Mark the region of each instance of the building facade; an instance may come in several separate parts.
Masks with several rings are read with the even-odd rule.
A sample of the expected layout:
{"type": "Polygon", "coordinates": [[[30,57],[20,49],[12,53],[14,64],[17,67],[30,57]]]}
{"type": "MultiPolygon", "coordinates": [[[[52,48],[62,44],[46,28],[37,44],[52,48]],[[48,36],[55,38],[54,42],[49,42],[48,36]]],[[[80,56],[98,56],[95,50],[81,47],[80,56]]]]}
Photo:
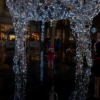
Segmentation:
{"type": "Polygon", "coordinates": [[[49,23],[48,21],[47,26],[46,37],[54,38],[53,39],[54,41],[56,36],[57,37],[59,38],[62,45],[63,47],[63,44],[66,49],[69,48],[70,48],[74,49],[76,45],[75,44],[75,39],[72,33],[72,30],[70,28],[70,23],[68,19],[64,19],[66,20],[62,20],[56,21],[56,25],[54,27],[52,22],[52,26],[50,21],[49,23]]]}
{"type": "MultiPolygon", "coordinates": [[[[9,41],[10,41],[15,39],[15,35],[14,28],[11,15],[10,15],[8,7],[6,5],[6,1],[4,0],[0,0],[0,40],[9,41]]],[[[27,34],[25,34],[25,37],[27,37],[27,41],[31,40],[32,41],[39,41],[40,40],[41,26],[41,22],[30,21],[28,25],[25,30],[27,34]]]]}
{"type": "MultiPolygon", "coordinates": [[[[45,37],[49,37],[52,38],[53,43],[52,41],[53,45],[54,43],[55,36],[59,37],[62,45],[64,45],[65,48],[70,48],[74,49],[76,47],[75,40],[74,35],[73,37],[72,31],[70,27],[70,23],[69,20],[65,19],[64,20],[60,20],[55,22],[56,23],[47,22],[45,25],[45,37]]],[[[11,30],[14,28],[11,15],[10,15],[8,7],[7,8],[5,0],[0,0],[0,40],[6,40],[6,41],[15,39],[15,36],[14,31],[11,30]]],[[[30,21],[27,28],[24,30],[28,32],[27,33],[25,36],[27,37],[27,41],[40,41],[41,35],[41,22],[30,21]]],[[[99,15],[97,19],[97,17],[95,18],[94,18],[92,27],[98,27],[100,26],[99,23],[100,25],[99,21],[100,17],[99,19],[100,16],[99,15]]],[[[96,39],[96,35],[91,33],[91,39],[96,39]]]]}

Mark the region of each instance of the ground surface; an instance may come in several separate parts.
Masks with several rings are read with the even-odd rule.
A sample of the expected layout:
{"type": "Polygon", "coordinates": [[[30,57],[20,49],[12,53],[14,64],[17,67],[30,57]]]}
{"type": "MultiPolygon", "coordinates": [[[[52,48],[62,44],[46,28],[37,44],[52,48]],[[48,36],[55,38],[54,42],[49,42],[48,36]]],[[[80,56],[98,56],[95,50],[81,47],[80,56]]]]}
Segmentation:
{"type": "Polygon", "coordinates": [[[39,50],[35,50],[27,51],[27,74],[22,74],[16,75],[14,71],[13,70],[13,60],[14,50],[8,50],[4,49],[0,51],[0,58],[1,62],[0,67],[0,100],[93,100],[94,91],[94,79],[93,75],[90,75],[90,69],[86,66],[83,67],[83,75],[76,75],[76,68],[74,63],[67,63],[68,59],[64,53],[56,57],[55,61],[54,62],[54,70],[48,70],[47,67],[48,67],[47,64],[46,54],[44,52],[43,61],[43,65],[41,68],[41,61],[40,57],[41,51],[39,50]],[[54,98],[55,99],[50,99],[50,98],[54,98]]]}

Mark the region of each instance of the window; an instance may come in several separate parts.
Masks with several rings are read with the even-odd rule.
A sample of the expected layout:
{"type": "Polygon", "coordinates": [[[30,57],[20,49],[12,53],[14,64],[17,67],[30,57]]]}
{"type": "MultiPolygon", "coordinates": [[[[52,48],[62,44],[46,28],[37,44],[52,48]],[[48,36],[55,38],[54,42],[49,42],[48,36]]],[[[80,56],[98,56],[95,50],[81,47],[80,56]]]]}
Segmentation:
{"type": "Polygon", "coordinates": [[[72,37],[70,37],[69,40],[72,41],[75,39],[72,37]]]}

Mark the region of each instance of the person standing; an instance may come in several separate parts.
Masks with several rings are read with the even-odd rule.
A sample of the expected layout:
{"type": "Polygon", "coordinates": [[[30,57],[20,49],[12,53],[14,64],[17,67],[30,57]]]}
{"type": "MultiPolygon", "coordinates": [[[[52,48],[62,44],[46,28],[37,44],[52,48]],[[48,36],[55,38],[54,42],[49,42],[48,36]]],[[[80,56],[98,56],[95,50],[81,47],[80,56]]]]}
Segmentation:
{"type": "Polygon", "coordinates": [[[95,77],[95,98],[99,98],[99,96],[100,90],[99,92],[100,84],[100,32],[98,32],[97,35],[97,41],[94,45],[95,55],[94,63],[93,66],[91,70],[93,73],[95,77]]]}
{"type": "Polygon", "coordinates": [[[59,49],[61,46],[60,40],[57,36],[56,38],[55,49],[55,50],[58,55],[59,53],[59,49]]]}
{"type": "Polygon", "coordinates": [[[51,39],[49,36],[48,39],[47,43],[48,49],[50,47],[51,39]]]}
{"type": "Polygon", "coordinates": [[[52,71],[53,69],[53,64],[55,52],[54,47],[51,45],[48,50],[47,52],[48,56],[47,55],[48,63],[48,69],[50,69],[50,62],[52,65],[52,71]]]}
{"type": "Polygon", "coordinates": [[[93,55],[94,51],[93,53],[94,49],[94,45],[96,41],[93,39],[92,38],[91,43],[92,55],[93,55]]]}

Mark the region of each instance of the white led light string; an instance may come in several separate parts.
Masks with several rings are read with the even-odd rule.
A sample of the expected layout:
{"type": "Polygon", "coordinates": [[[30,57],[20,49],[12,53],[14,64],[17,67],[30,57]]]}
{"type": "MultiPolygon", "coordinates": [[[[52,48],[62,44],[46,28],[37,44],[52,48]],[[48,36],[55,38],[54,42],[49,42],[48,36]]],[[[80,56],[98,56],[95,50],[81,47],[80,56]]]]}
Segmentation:
{"type": "MultiPolygon", "coordinates": [[[[9,9],[11,15],[13,19],[13,24],[15,28],[15,34],[17,38],[15,49],[15,54],[14,61],[15,65],[13,69],[15,70],[15,73],[21,74],[19,73],[24,73],[27,71],[26,56],[26,48],[24,38],[24,30],[27,26],[27,22],[31,20],[38,21],[52,21],[64,19],[68,18],[70,20],[70,24],[73,31],[73,35],[75,36],[76,40],[76,44],[77,48],[76,48],[77,66],[77,70],[76,74],[81,75],[82,73],[83,67],[82,69],[83,63],[83,59],[85,55],[86,57],[88,66],[91,66],[92,64],[90,46],[90,42],[91,44],[90,37],[90,32],[89,32],[91,25],[93,17],[97,15],[100,10],[99,11],[100,5],[100,0],[61,0],[61,2],[59,2],[56,0],[51,0],[50,4],[47,0],[46,0],[42,3],[41,4],[40,0],[6,0],[7,5],[9,9]],[[20,62],[20,64],[18,67],[17,63],[20,62]],[[88,24],[88,28],[84,27],[88,24]]],[[[86,80],[84,83],[83,85],[85,88],[86,84],[88,85],[89,80],[88,82],[86,79],[87,78],[89,79],[90,74],[88,73],[87,72],[85,77],[84,75],[84,80],[86,80]],[[87,83],[85,82],[87,81],[87,83]]],[[[43,58],[41,55],[41,72],[43,71],[43,61],[42,63],[43,58]]],[[[41,73],[41,81],[43,80],[43,73],[41,73]]],[[[82,88],[81,83],[80,81],[78,86],[82,88]]],[[[17,77],[19,81],[20,83],[21,79],[17,77]]],[[[15,93],[18,93],[20,89],[21,88],[19,86],[18,92],[15,93]]],[[[18,86],[17,83],[16,86],[18,86]]],[[[20,86],[20,84],[18,85],[20,86]]],[[[80,93],[80,90],[79,91],[80,93]]],[[[86,95],[86,92],[85,93],[86,95]]]]}
{"type": "Polygon", "coordinates": [[[43,81],[43,72],[44,74],[43,69],[44,64],[43,59],[43,51],[41,51],[41,57],[40,62],[41,60],[40,65],[40,81],[43,81]]]}
{"type": "Polygon", "coordinates": [[[41,30],[41,41],[44,41],[45,33],[45,23],[46,22],[42,21],[41,30]]]}
{"type": "Polygon", "coordinates": [[[31,0],[32,1],[28,0],[20,0],[22,1],[18,0],[6,0],[7,2],[7,6],[8,6],[10,10],[10,15],[11,13],[12,17],[14,16],[18,18],[20,16],[21,18],[25,18],[24,21],[28,21],[32,20],[39,21],[46,20],[44,21],[57,20],[67,18],[68,10],[67,5],[68,7],[68,5],[65,0],[60,1],[62,2],[56,0],[52,0],[51,3],[47,3],[47,2],[40,3],[39,1],[31,0]]]}
{"type": "Polygon", "coordinates": [[[15,31],[15,36],[16,34],[17,40],[15,42],[15,55],[13,60],[15,64],[19,63],[20,65],[20,67],[19,68],[21,73],[23,73],[27,71],[26,66],[27,66],[26,61],[26,45],[24,35],[24,29],[27,27],[27,23],[22,20],[24,19],[21,19],[13,18],[13,23],[15,31]]]}
{"type": "MultiPolygon", "coordinates": [[[[14,70],[15,74],[15,89],[14,100],[25,100],[26,96],[25,92],[26,90],[27,76],[28,75],[16,73],[16,70],[14,70]]],[[[17,66],[19,69],[19,65],[17,65],[15,66],[14,64],[13,69],[17,66]]]]}
{"type": "Polygon", "coordinates": [[[76,40],[76,44],[77,48],[76,49],[77,65],[76,68],[77,66],[77,74],[82,74],[83,59],[85,55],[86,57],[87,63],[90,68],[92,65],[91,52],[91,48],[90,50],[91,46],[90,34],[90,30],[92,22],[93,17],[97,15],[99,11],[98,9],[99,9],[98,5],[100,1],[100,0],[91,0],[93,1],[87,0],[89,1],[83,0],[72,0],[68,2],[70,2],[70,3],[72,2],[76,3],[72,6],[74,6],[74,9],[71,9],[69,12],[68,18],[70,21],[71,28],[73,31],[73,35],[75,36],[76,40]]]}
{"type": "MultiPolygon", "coordinates": [[[[15,64],[19,63],[20,64],[19,71],[22,73],[26,71],[25,66],[23,70],[23,66],[24,66],[28,65],[26,63],[26,50],[25,52],[26,48],[24,38],[24,30],[27,26],[27,22],[31,20],[40,21],[40,20],[49,21],[52,19],[52,20],[59,19],[59,18],[58,14],[61,14],[59,13],[64,11],[60,10],[59,9],[62,7],[58,8],[63,4],[57,4],[57,1],[55,0],[51,2],[51,4],[46,3],[42,3],[42,6],[40,6],[40,1],[38,0],[39,1],[35,0],[34,1],[26,0],[28,1],[24,0],[6,0],[6,3],[9,9],[11,15],[13,19],[13,24],[14,26],[16,39],[15,44],[15,54],[14,59],[13,59],[15,64]],[[44,8],[48,7],[47,8],[47,9],[44,8]],[[58,18],[55,17],[57,17],[58,15],[58,18]],[[57,11],[58,9],[59,11],[57,11]],[[56,10],[56,14],[55,12],[56,10]]],[[[42,36],[41,40],[43,41],[44,39],[44,35],[42,31],[42,36]]]]}
{"type": "MultiPolygon", "coordinates": [[[[63,0],[59,1],[55,0],[51,0],[49,3],[48,0],[44,0],[44,2],[40,2],[40,0],[6,0],[7,4],[8,7],[13,18],[17,18],[24,21],[21,21],[21,24],[25,22],[25,23],[31,20],[40,21],[44,20],[45,22],[53,20],[52,21],[61,19],[65,19],[67,18],[69,19],[71,23],[71,27],[73,31],[73,34],[75,34],[77,45],[77,50],[76,48],[77,54],[77,58],[79,69],[84,65],[82,64],[84,55],[86,56],[87,60],[89,66],[91,66],[91,54],[89,45],[90,43],[89,37],[90,39],[90,33],[88,31],[90,28],[91,24],[89,24],[89,28],[86,28],[85,25],[88,24],[84,22],[88,21],[86,22],[91,23],[94,16],[98,14],[100,5],[100,0],[81,0],[63,0]],[[83,40],[80,39],[83,38],[83,40]],[[82,52],[85,51],[85,53],[82,52]],[[75,27],[72,26],[74,25],[75,27]],[[84,31],[83,29],[84,27],[84,31]],[[87,45],[84,45],[85,44],[87,45]]],[[[23,52],[23,50],[25,47],[23,49],[19,49],[21,47],[16,47],[19,51],[23,52]]],[[[18,37],[18,40],[24,44],[23,39],[19,39],[18,37]]],[[[23,38],[23,32],[21,33],[22,30],[18,29],[22,35],[21,35],[23,38]]],[[[16,33],[17,38],[20,34],[17,34],[17,30],[16,32],[16,33]]],[[[17,46],[20,44],[17,41],[17,46]]],[[[19,55],[22,53],[18,52],[18,56],[19,55]]],[[[14,57],[17,57],[18,59],[22,59],[16,56],[14,57]]],[[[16,23],[19,25],[20,22],[16,23]]],[[[22,28],[24,27],[22,26],[21,26],[22,28]]],[[[24,59],[24,57],[21,58],[24,59]]],[[[17,59],[16,62],[18,62],[17,59]]]]}
{"type": "Polygon", "coordinates": [[[90,80],[91,72],[91,68],[89,68],[84,71],[84,76],[82,75],[77,75],[76,73],[76,77],[75,82],[76,84],[74,92],[72,92],[70,98],[69,96],[69,100],[86,100],[88,93],[88,88],[90,80]]]}

